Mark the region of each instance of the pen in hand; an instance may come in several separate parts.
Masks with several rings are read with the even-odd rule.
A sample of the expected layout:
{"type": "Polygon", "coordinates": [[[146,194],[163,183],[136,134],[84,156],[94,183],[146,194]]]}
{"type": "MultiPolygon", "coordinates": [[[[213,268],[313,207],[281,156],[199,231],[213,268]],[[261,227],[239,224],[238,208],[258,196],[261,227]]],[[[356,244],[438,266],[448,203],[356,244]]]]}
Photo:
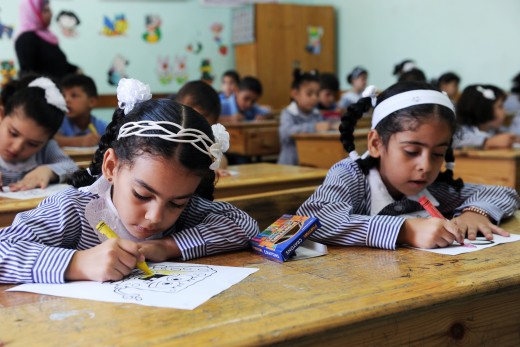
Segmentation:
{"type": "MultiPolygon", "coordinates": [[[[105,222],[101,221],[96,225],[96,230],[107,237],[108,238],[118,238],[118,236],[105,222]]],[[[143,262],[137,262],[136,266],[148,276],[150,276],[154,275],[154,273],[148,266],[145,261],[141,261],[143,262]]]]}

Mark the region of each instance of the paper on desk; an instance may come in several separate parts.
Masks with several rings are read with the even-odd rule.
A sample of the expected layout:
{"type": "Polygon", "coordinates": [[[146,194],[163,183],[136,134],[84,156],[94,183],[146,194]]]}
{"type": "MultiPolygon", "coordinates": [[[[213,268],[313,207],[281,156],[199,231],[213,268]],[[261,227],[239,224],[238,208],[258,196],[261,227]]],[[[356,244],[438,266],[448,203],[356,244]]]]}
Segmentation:
{"type": "Polygon", "coordinates": [[[245,278],[259,269],[253,268],[230,267],[196,264],[164,262],[160,263],[149,263],[150,269],[156,274],[148,279],[140,270],[136,269],[127,277],[121,281],[107,282],[102,283],[86,281],[70,282],[63,284],[25,284],[8,289],[7,291],[20,291],[75,298],[109,302],[132,303],[142,305],[191,310],[245,278]]]}
{"type": "Polygon", "coordinates": [[[465,245],[463,246],[456,242],[449,246],[444,248],[440,248],[430,249],[410,247],[411,248],[432,252],[440,254],[452,255],[456,255],[465,253],[472,252],[491,247],[501,244],[506,243],[518,241],[520,240],[520,235],[514,234],[510,234],[510,237],[506,237],[498,235],[493,235],[493,240],[489,241],[484,238],[486,237],[477,237],[477,240],[464,240],[465,245]]]}
{"type": "Polygon", "coordinates": [[[79,146],[65,146],[61,148],[65,151],[82,152],[95,152],[98,148],[98,146],[81,147],[79,146]]]}
{"type": "Polygon", "coordinates": [[[306,259],[320,256],[328,254],[327,246],[325,245],[308,240],[306,240],[295,250],[295,255],[287,261],[292,261],[306,259]]]}
{"type": "Polygon", "coordinates": [[[72,186],[65,184],[53,184],[44,189],[39,188],[22,191],[11,192],[8,186],[3,186],[3,192],[0,192],[0,197],[4,197],[6,198],[23,200],[28,199],[38,198],[42,198],[58,193],[72,186]]]}

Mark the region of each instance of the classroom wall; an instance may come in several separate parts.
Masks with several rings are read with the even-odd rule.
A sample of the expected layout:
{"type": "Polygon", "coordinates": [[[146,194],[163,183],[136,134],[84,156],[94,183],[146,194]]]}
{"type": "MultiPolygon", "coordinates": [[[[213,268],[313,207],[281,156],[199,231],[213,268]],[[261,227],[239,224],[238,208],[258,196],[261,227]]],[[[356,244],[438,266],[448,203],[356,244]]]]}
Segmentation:
{"type": "Polygon", "coordinates": [[[337,9],[338,71],[344,90],[349,88],[345,76],[358,64],[362,65],[370,71],[369,82],[383,89],[396,81],[392,74],[394,65],[407,58],[413,58],[424,71],[428,78],[436,77],[448,70],[453,70],[462,77],[461,86],[477,83],[493,83],[509,91],[512,77],[520,72],[520,65],[517,60],[520,55],[519,35],[520,31],[520,0],[479,1],[469,0],[437,0],[433,1],[403,0],[309,0],[300,3],[320,5],[332,5],[337,9]]]}
{"type": "MultiPolygon", "coordinates": [[[[51,29],[60,39],[60,47],[66,54],[70,62],[80,66],[86,74],[94,78],[97,84],[100,94],[115,94],[115,86],[108,83],[108,72],[116,56],[120,55],[130,62],[123,68],[129,77],[140,79],[149,83],[153,92],[170,93],[178,90],[186,79],[198,79],[202,76],[201,66],[204,59],[210,59],[211,71],[207,72],[215,77],[214,86],[218,87],[218,78],[223,71],[233,67],[233,54],[230,40],[231,7],[211,7],[203,6],[200,0],[159,0],[151,1],[135,0],[131,1],[115,0],[50,0],[54,16],[51,29]],[[73,11],[82,21],[76,28],[77,35],[73,37],[66,37],[55,20],[61,10],[73,11]],[[129,27],[123,35],[108,36],[103,34],[104,15],[112,22],[118,14],[124,14],[129,27]],[[146,15],[159,15],[161,20],[161,39],[155,43],[151,43],[142,38],[146,31],[145,20],[146,15]],[[218,34],[211,30],[213,24],[222,24],[222,29],[218,34]],[[170,66],[163,70],[159,59],[167,61],[170,66]],[[202,49],[198,52],[199,42],[202,49]],[[189,51],[190,44],[193,48],[189,51]]],[[[19,0],[0,0],[0,23],[17,27],[19,18],[18,14],[19,0]]],[[[14,38],[8,39],[5,34],[0,40],[0,61],[12,59],[16,61],[14,49],[14,38]]]]}

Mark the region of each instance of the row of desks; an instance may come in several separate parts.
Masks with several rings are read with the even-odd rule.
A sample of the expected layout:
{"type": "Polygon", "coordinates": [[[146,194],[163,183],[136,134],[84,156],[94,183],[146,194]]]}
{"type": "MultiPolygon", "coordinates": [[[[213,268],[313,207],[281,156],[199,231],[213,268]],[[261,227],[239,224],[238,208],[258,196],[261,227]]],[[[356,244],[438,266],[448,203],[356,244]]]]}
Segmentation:
{"type": "MultiPolygon", "coordinates": [[[[520,346],[520,241],[454,257],[404,248],[392,251],[355,247],[329,247],[329,254],[322,257],[279,264],[247,251],[223,254],[189,262],[195,263],[259,268],[257,272],[192,311],[175,310],[126,304],[108,303],[17,292],[4,292],[13,285],[0,285],[0,345],[11,346],[178,346],[261,346],[265,345],[292,346],[326,345],[331,346],[400,346],[404,345],[453,346],[520,346]]],[[[520,234],[520,214],[502,225],[505,229],[520,234]]]]}
{"type": "MultiPolygon", "coordinates": [[[[314,187],[321,184],[328,170],[315,168],[281,165],[266,163],[256,163],[233,166],[228,167],[233,172],[233,176],[221,177],[217,182],[214,195],[216,199],[223,199],[250,194],[255,194],[294,188],[307,187],[314,187]]],[[[16,214],[33,208],[43,199],[16,200],[12,199],[0,198],[0,227],[10,225],[16,214]]]]}

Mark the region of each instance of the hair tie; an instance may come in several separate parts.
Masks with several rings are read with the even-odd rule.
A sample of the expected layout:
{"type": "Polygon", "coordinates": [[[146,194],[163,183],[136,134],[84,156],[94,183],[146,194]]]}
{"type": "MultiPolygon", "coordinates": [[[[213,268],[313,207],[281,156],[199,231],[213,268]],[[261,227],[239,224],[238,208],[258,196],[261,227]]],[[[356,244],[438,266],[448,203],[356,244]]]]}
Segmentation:
{"type": "Polygon", "coordinates": [[[449,170],[453,171],[455,167],[455,163],[453,162],[447,162],[445,163],[445,167],[448,171],[449,170]]]}
{"type": "Polygon", "coordinates": [[[374,85],[370,85],[366,87],[362,93],[362,97],[370,97],[371,99],[371,103],[372,107],[375,107],[377,103],[376,87],[374,85]]]}
{"type": "Polygon", "coordinates": [[[152,98],[149,85],[143,83],[135,79],[131,79],[123,78],[118,82],[117,93],[118,104],[119,108],[124,110],[124,114],[127,115],[134,108],[136,104],[146,101],[152,98]]]}
{"type": "Polygon", "coordinates": [[[358,160],[359,158],[360,160],[360,157],[356,150],[354,150],[349,153],[349,157],[354,161],[358,160]]]}
{"type": "Polygon", "coordinates": [[[402,73],[405,73],[411,71],[417,67],[415,63],[410,61],[411,62],[406,62],[403,66],[401,70],[402,73]]]}
{"type": "Polygon", "coordinates": [[[495,100],[496,98],[494,91],[492,89],[488,89],[484,88],[481,86],[477,86],[476,89],[478,91],[487,99],[491,100],[495,100]]]}
{"type": "Polygon", "coordinates": [[[34,80],[28,84],[28,87],[37,87],[43,89],[45,92],[45,98],[48,104],[52,105],[66,113],[68,111],[64,97],[56,86],[49,78],[43,77],[39,77],[34,80]]]}

